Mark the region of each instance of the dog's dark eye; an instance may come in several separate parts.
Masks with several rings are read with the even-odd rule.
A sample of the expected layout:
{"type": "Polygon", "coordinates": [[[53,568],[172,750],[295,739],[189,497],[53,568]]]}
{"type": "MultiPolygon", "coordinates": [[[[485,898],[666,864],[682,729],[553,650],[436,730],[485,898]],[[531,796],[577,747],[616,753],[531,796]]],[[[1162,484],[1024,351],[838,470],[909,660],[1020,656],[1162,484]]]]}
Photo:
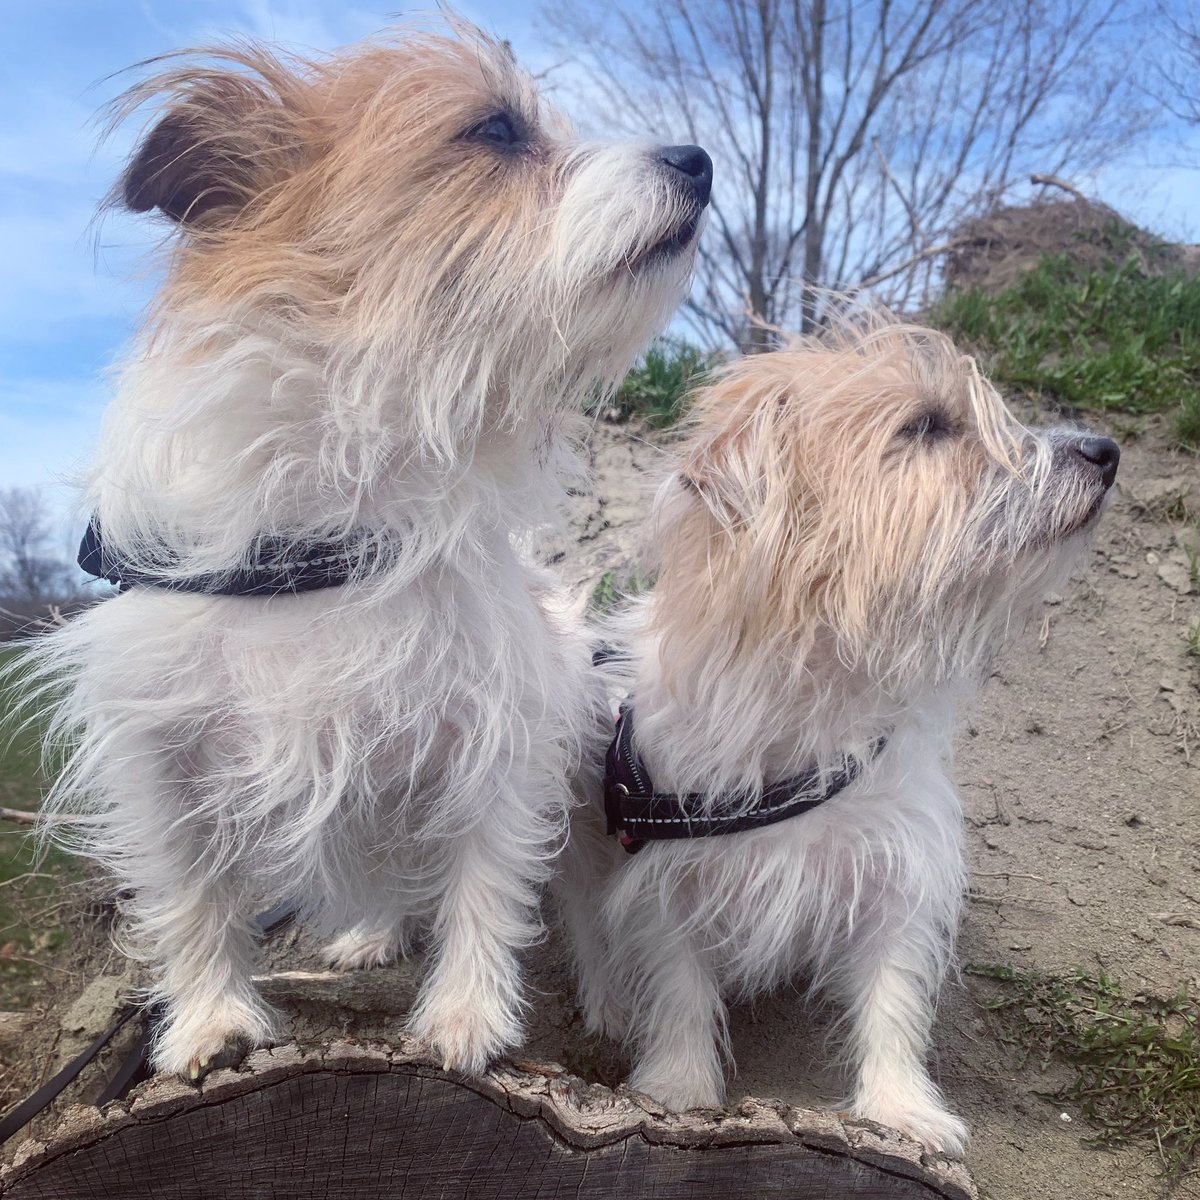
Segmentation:
{"type": "Polygon", "coordinates": [[[507,113],[496,113],[468,130],[468,136],[472,139],[503,150],[511,150],[523,147],[527,142],[527,135],[520,123],[507,113]]]}
{"type": "Polygon", "coordinates": [[[901,438],[913,441],[933,440],[953,435],[956,430],[955,424],[947,414],[940,410],[932,409],[924,412],[901,428],[898,433],[901,438]]]}

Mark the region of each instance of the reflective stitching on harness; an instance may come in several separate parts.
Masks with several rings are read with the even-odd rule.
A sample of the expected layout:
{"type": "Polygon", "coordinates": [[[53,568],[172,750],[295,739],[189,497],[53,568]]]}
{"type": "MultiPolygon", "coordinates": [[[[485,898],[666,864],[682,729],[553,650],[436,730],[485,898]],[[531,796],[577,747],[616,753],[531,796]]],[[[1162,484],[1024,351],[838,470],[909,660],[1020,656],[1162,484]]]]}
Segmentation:
{"type": "Polygon", "coordinates": [[[696,815],[665,818],[630,816],[622,817],[626,824],[642,823],[657,824],[693,824],[698,821],[726,822],[740,819],[744,816],[765,816],[778,813],[804,803],[820,803],[829,797],[823,794],[809,792],[802,793],[783,803],[755,808],[745,813],[737,813],[724,816],[709,814],[705,816],[696,815]]]}

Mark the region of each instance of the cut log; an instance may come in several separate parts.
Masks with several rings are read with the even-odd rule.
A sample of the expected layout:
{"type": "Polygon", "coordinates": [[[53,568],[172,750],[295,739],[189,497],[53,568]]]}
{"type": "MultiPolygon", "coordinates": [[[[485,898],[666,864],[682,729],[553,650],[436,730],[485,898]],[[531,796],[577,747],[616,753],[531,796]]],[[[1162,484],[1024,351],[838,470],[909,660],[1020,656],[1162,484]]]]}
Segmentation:
{"type": "Polygon", "coordinates": [[[179,1200],[533,1200],[638,1200],[716,1200],[898,1198],[909,1200],[977,1200],[964,1166],[923,1154],[920,1145],[889,1130],[775,1102],[747,1101],[736,1109],[673,1115],[638,1093],[586,1084],[555,1066],[521,1062],[502,1063],[477,1080],[441,1070],[414,1042],[396,1047],[367,1047],[341,1042],[313,1052],[290,1045],[252,1053],[238,1070],[218,1070],[196,1087],[174,1076],[151,1079],[126,1100],[100,1109],[76,1106],[45,1142],[27,1142],[0,1175],[0,1190],[11,1200],[128,1200],[156,1195],[179,1200]]]}

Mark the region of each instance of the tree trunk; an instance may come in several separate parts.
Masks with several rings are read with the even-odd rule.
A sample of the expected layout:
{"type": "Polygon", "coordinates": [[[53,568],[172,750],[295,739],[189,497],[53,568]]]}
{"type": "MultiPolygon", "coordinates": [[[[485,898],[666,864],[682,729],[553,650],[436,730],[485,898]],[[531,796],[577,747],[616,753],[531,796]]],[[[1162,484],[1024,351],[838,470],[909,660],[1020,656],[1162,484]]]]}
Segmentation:
{"type": "Polygon", "coordinates": [[[197,1087],[173,1076],[151,1079],[128,1099],[99,1109],[77,1105],[45,1143],[27,1142],[0,1175],[0,1191],[11,1200],[123,1200],[152,1195],[179,1200],[467,1200],[565,1200],[747,1198],[977,1200],[965,1167],[922,1155],[919,1145],[879,1127],[846,1123],[833,1114],[787,1107],[779,1102],[745,1101],[737,1110],[671,1115],[637,1093],[586,1085],[557,1067],[522,1062],[497,1065],[481,1080],[442,1071],[411,1042],[395,1050],[342,1042],[308,1054],[294,1045],[256,1052],[237,1070],[218,1070],[197,1087]]]}
{"type": "Polygon", "coordinates": [[[804,289],[800,307],[802,333],[810,333],[816,324],[816,308],[812,290],[823,281],[825,234],[825,220],[821,217],[820,192],[823,175],[821,160],[824,143],[823,119],[824,115],[824,38],[826,18],[825,0],[813,0],[811,7],[811,62],[805,65],[811,82],[806,94],[808,124],[805,196],[804,251],[802,285],[804,289]]]}

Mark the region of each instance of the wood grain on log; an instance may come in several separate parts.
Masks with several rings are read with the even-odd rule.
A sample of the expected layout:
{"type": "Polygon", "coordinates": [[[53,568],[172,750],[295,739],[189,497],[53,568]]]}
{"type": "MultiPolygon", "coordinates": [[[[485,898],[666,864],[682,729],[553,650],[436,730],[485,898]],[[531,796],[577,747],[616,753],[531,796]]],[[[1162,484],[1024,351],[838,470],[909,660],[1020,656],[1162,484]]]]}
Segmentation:
{"type": "Polygon", "coordinates": [[[975,1200],[976,1194],[965,1167],[923,1155],[917,1144],[879,1127],[845,1123],[833,1114],[749,1100],[736,1109],[672,1115],[637,1093],[585,1084],[556,1067],[522,1062],[500,1064],[479,1080],[444,1072],[415,1044],[379,1049],[337,1042],[319,1053],[288,1046],[253,1053],[238,1070],[218,1070],[197,1087],[173,1076],[152,1079],[125,1101],[99,1109],[76,1106],[46,1142],[27,1142],[0,1175],[0,1190],[12,1200],[140,1200],[147,1197],[193,1200],[607,1200],[612,1197],[684,1200],[788,1197],[792,1200],[975,1200]]]}

